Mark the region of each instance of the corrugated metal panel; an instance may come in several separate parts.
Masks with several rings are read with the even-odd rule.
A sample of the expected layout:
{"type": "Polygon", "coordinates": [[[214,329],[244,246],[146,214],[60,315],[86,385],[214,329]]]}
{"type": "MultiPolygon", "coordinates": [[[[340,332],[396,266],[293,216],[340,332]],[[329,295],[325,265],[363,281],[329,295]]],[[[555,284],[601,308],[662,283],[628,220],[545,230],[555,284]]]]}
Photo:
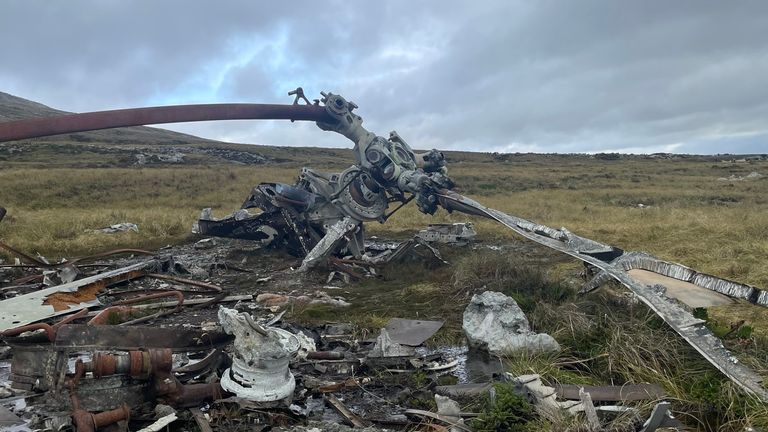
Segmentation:
{"type": "Polygon", "coordinates": [[[691,281],[693,284],[733,297],[748,300],[752,297],[755,289],[750,286],[730,281],[701,273],[697,273],[691,281]]]}

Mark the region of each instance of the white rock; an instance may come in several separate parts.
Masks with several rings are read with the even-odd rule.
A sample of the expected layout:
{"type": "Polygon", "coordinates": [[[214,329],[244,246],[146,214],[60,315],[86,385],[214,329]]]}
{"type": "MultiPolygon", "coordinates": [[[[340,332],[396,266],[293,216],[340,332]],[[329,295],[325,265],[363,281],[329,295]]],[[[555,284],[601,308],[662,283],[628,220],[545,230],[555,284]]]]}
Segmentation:
{"type": "Polygon", "coordinates": [[[556,340],[549,335],[544,333],[538,334],[531,331],[529,323],[523,312],[512,298],[498,292],[487,291],[480,294],[474,295],[464,312],[463,319],[463,329],[466,335],[470,346],[485,349],[491,353],[497,355],[522,351],[531,352],[555,352],[561,349],[556,340]]]}

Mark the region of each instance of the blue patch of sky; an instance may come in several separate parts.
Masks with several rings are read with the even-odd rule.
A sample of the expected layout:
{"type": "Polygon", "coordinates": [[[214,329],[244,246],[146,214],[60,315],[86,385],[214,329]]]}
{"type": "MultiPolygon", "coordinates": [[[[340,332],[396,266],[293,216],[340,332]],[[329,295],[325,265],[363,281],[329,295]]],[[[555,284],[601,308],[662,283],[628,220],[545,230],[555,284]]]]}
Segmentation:
{"type": "Polygon", "coordinates": [[[287,97],[285,92],[296,87],[295,78],[297,69],[306,69],[302,59],[290,56],[288,44],[290,28],[287,24],[278,24],[271,31],[236,35],[228,40],[220,55],[205,63],[198,69],[191,72],[189,76],[173,88],[157,90],[146,100],[146,105],[162,105],[192,103],[210,103],[234,101],[240,101],[248,95],[239,95],[232,89],[236,87],[232,80],[232,74],[243,68],[256,68],[267,76],[268,85],[266,89],[257,89],[262,93],[266,92],[275,97],[287,97]]]}

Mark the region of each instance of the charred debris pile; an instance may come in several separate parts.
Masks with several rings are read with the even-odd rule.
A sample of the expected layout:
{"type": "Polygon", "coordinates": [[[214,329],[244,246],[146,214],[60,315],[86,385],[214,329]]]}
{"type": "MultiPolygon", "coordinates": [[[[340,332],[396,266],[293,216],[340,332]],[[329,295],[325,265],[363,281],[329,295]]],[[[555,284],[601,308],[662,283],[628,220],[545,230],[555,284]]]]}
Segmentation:
{"type": "MultiPolygon", "coordinates": [[[[597,381],[582,371],[600,365],[602,353],[590,359],[587,346],[575,347],[546,314],[571,313],[572,321],[589,320],[582,310],[570,310],[575,293],[561,286],[544,291],[540,273],[505,268],[507,249],[475,243],[472,224],[432,225],[407,242],[366,241],[364,260],[334,256],[311,272],[299,272],[303,262],[253,241],[210,238],[156,252],[126,249],[56,263],[0,244],[14,259],[2,265],[2,296],[0,303],[4,361],[0,362],[0,421],[19,430],[203,430],[457,430],[654,430],[672,427],[686,430],[679,410],[694,409],[686,402],[678,402],[664,382],[597,381]],[[446,265],[449,257],[469,257],[462,274],[455,273],[452,283],[466,285],[453,293],[462,313],[443,319],[421,319],[418,313],[388,320],[373,334],[343,319],[356,305],[347,293],[400,267],[431,269],[446,265]],[[311,305],[333,310],[336,319],[325,322],[302,320],[300,311],[311,305]],[[434,334],[447,325],[461,328],[466,342],[434,343],[434,334]],[[564,373],[557,375],[535,365],[549,361],[571,364],[552,367],[564,373]],[[482,275],[485,259],[497,267],[493,278],[482,275]],[[535,307],[536,298],[558,304],[558,308],[535,307]],[[581,357],[562,362],[563,353],[579,353],[581,357]],[[516,296],[520,288],[532,296],[516,296]]],[[[648,320],[637,300],[620,295],[613,297],[614,306],[628,309],[614,314],[648,320]]],[[[671,330],[647,330],[676,343],[667,349],[684,353],[687,346],[671,330]]],[[[589,329],[606,323],[594,322],[571,324],[589,329]]]]}

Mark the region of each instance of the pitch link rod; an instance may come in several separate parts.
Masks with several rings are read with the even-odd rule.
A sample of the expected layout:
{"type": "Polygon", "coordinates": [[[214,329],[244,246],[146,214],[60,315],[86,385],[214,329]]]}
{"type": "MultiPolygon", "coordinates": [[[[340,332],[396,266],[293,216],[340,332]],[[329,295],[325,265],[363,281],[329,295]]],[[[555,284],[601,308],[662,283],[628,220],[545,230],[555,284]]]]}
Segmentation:
{"type": "Polygon", "coordinates": [[[0,142],[79,132],[121,127],[185,122],[244,119],[254,119],[310,121],[334,124],[337,120],[330,115],[323,106],[315,105],[253,104],[200,104],[136,108],[52,116],[4,122],[0,122],[0,142]]]}

